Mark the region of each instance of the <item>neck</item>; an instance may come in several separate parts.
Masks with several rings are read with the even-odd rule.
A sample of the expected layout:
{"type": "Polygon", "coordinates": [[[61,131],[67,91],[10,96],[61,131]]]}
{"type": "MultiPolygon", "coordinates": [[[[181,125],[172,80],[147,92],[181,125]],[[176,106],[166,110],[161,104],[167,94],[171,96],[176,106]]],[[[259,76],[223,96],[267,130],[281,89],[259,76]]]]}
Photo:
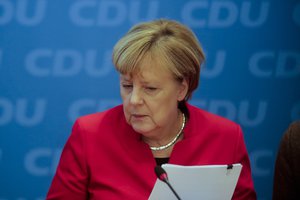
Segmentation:
{"type": "Polygon", "coordinates": [[[144,138],[144,141],[149,144],[151,150],[154,151],[164,151],[170,149],[177,141],[182,139],[182,135],[183,129],[185,125],[185,121],[186,121],[184,114],[180,114],[182,113],[180,111],[179,114],[176,121],[177,121],[176,125],[177,124],[180,124],[176,127],[176,131],[174,131],[172,135],[167,138],[169,139],[167,139],[162,142],[161,141],[163,140],[157,141],[159,140],[147,140],[147,138],[144,138]],[[179,121],[179,123],[178,122],[179,121]]]}

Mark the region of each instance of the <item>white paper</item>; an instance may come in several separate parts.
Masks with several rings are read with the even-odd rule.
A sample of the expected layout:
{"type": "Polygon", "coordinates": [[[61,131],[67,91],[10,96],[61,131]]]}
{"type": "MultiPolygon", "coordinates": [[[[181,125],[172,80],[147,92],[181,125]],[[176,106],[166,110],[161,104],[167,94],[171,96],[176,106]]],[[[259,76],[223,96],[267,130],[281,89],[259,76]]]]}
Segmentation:
{"type": "MultiPolygon", "coordinates": [[[[182,200],[197,200],[201,199],[210,200],[229,200],[231,199],[239,177],[241,171],[242,165],[240,164],[233,164],[231,169],[227,169],[228,165],[214,165],[192,166],[184,166],[169,164],[162,165],[168,175],[169,181],[172,186],[182,200]]],[[[157,180],[151,194],[148,200],[175,200],[177,199],[170,189],[167,184],[158,179],[157,180]]]]}

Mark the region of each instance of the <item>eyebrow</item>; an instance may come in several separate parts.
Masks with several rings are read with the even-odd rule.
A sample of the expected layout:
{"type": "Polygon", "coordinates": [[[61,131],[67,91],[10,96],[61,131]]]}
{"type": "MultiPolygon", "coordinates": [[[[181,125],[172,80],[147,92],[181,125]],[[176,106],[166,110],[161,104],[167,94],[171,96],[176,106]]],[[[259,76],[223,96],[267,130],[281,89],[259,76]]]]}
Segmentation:
{"type": "MultiPolygon", "coordinates": [[[[151,80],[149,81],[145,80],[141,80],[141,83],[145,85],[152,84],[161,84],[161,81],[159,80],[151,80]]],[[[132,81],[132,77],[131,77],[127,75],[120,75],[120,79],[124,81],[130,81],[128,82],[132,81]]]]}
{"type": "Polygon", "coordinates": [[[132,78],[125,75],[121,75],[120,78],[121,79],[126,81],[130,81],[132,78]]]}

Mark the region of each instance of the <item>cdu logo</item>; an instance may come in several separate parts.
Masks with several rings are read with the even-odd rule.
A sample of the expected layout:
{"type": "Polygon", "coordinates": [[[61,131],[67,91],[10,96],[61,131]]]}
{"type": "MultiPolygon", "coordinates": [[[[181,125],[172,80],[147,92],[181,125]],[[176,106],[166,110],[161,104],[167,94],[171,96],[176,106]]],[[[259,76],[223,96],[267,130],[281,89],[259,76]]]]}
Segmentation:
{"type": "Polygon", "coordinates": [[[14,119],[19,125],[24,126],[34,126],[40,123],[41,123],[44,118],[46,110],[46,106],[47,102],[45,99],[38,99],[34,102],[33,103],[26,99],[18,99],[14,102],[11,101],[5,98],[0,98],[0,125],[5,125],[12,122],[14,119]]]}
{"type": "Polygon", "coordinates": [[[183,22],[189,25],[194,28],[202,28],[206,27],[213,28],[227,28],[236,24],[239,23],[246,27],[255,28],[263,25],[266,21],[269,15],[269,11],[270,3],[266,1],[259,2],[259,3],[251,1],[243,1],[240,6],[234,1],[190,1],[184,5],[181,13],[183,22]],[[204,13],[203,15],[199,16],[199,13],[204,13]]]}
{"type": "Polygon", "coordinates": [[[226,56],[227,56],[226,52],[224,50],[220,50],[218,51],[217,51],[215,56],[214,59],[211,59],[209,56],[207,57],[208,63],[213,63],[213,65],[206,65],[202,68],[201,75],[202,76],[206,78],[214,78],[218,76],[223,72],[226,60],[226,56]]]}
{"type": "Polygon", "coordinates": [[[102,77],[108,75],[113,69],[110,58],[111,58],[111,51],[109,50],[105,51],[102,56],[97,50],[90,49],[83,52],[73,49],[61,49],[57,50],[45,49],[35,49],[28,53],[25,59],[25,67],[29,74],[33,76],[40,77],[47,77],[51,76],[56,77],[70,77],[78,75],[80,72],[85,71],[88,76],[95,77],[102,77]]]}
{"type": "Polygon", "coordinates": [[[158,16],[159,5],[159,1],[136,1],[138,0],[130,1],[112,0],[108,1],[87,0],[83,1],[75,1],[71,6],[69,12],[70,19],[75,25],[82,26],[106,26],[113,27],[118,26],[128,20],[132,23],[136,23],[140,21],[147,21],[154,18],[158,16]]]}
{"type": "Polygon", "coordinates": [[[251,74],[257,77],[266,78],[270,77],[287,78],[292,78],[300,75],[300,52],[290,51],[281,51],[277,52],[271,51],[260,51],[251,56],[251,57],[249,61],[249,69],[251,74]]]}
{"type": "Polygon", "coordinates": [[[262,177],[271,175],[272,171],[272,169],[268,164],[268,166],[263,162],[269,161],[271,162],[274,156],[274,152],[272,150],[266,149],[262,149],[260,150],[258,149],[250,153],[249,157],[250,157],[252,171],[254,176],[257,176],[262,177]]]}
{"type": "Polygon", "coordinates": [[[34,176],[46,176],[53,175],[55,172],[56,168],[58,164],[61,153],[61,149],[40,148],[35,148],[30,151],[25,155],[24,160],[24,164],[26,171],[30,174],[34,176]],[[46,160],[48,164],[46,166],[44,162],[44,161],[46,160]]]}
{"type": "Polygon", "coordinates": [[[24,26],[35,26],[41,23],[45,16],[46,11],[47,1],[45,0],[19,0],[15,1],[5,0],[1,0],[0,3],[0,8],[1,12],[0,19],[0,25],[5,25],[12,22],[14,20],[15,20],[20,24],[24,26]]]}
{"type": "Polygon", "coordinates": [[[70,104],[70,105],[68,113],[69,120],[73,122],[80,116],[81,116],[87,113],[98,112],[96,111],[100,112],[106,110],[115,106],[121,103],[122,102],[118,99],[107,99],[97,100],[99,101],[92,99],[79,99],[70,104]]]}
{"type": "Polygon", "coordinates": [[[257,126],[262,123],[265,119],[267,111],[268,103],[265,101],[259,101],[257,106],[255,103],[250,103],[249,101],[233,102],[229,100],[219,100],[215,99],[213,100],[208,101],[202,100],[192,100],[191,103],[210,112],[217,114],[234,121],[237,120],[241,125],[249,127],[253,127],[257,126]]]}

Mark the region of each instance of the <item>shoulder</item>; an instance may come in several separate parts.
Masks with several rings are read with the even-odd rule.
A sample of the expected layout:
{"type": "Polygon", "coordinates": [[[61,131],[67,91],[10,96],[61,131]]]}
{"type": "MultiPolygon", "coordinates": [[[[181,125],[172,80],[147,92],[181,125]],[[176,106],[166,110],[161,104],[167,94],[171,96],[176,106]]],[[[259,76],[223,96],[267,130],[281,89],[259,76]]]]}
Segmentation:
{"type": "Polygon", "coordinates": [[[300,120],[298,121],[296,121],[291,124],[290,125],[287,131],[286,130],[286,135],[290,136],[291,137],[293,138],[291,139],[300,138],[300,120]]]}
{"type": "Polygon", "coordinates": [[[283,137],[281,143],[282,148],[288,148],[292,150],[295,149],[300,149],[300,121],[296,121],[292,123],[291,123],[288,128],[285,132],[283,137]]]}

